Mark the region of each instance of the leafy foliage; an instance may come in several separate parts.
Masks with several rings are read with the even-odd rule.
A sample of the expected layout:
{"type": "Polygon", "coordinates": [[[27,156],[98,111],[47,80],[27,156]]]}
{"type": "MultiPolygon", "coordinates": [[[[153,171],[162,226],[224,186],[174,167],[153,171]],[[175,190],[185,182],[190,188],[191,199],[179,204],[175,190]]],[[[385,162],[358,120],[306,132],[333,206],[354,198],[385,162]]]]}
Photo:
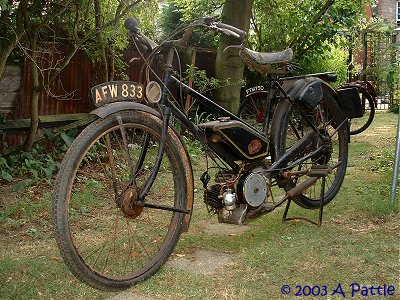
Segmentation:
{"type": "MultiPolygon", "coordinates": [[[[174,32],[178,28],[182,25],[190,22],[198,18],[206,16],[217,16],[219,8],[222,6],[221,1],[207,1],[191,0],[185,1],[169,0],[164,4],[160,18],[160,25],[162,32],[161,38],[164,39],[170,37],[174,32]]],[[[209,30],[200,28],[196,28],[191,37],[190,44],[196,46],[211,48],[216,48],[218,44],[218,36],[213,32],[209,30]]]]}
{"type": "Polygon", "coordinates": [[[197,90],[201,93],[205,93],[211,90],[218,88],[221,84],[219,80],[213,77],[207,77],[206,71],[198,69],[196,66],[192,65],[188,65],[187,69],[185,70],[184,75],[185,81],[188,81],[189,78],[192,78],[192,80],[197,90]]]}
{"type": "Polygon", "coordinates": [[[9,1],[5,0],[0,0],[0,14],[11,10],[11,5],[9,1]]]}
{"type": "Polygon", "coordinates": [[[346,82],[347,76],[347,67],[348,51],[339,46],[328,44],[327,48],[322,54],[313,53],[304,57],[302,61],[302,73],[306,73],[311,74],[321,72],[335,72],[337,75],[337,80],[334,85],[339,85],[346,82]]]}
{"type": "Polygon", "coordinates": [[[346,56],[351,39],[339,38],[337,34],[355,35],[355,31],[359,34],[358,28],[365,26],[364,9],[364,3],[359,0],[344,1],[338,0],[320,17],[316,17],[325,4],[326,0],[313,0],[295,1],[271,0],[265,1],[255,0],[253,8],[252,27],[254,32],[250,37],[250,42],[253,48],[259,51],[278,51],[290,47],[294,50],[296,61],[300,63],[303,68],[302,73],[310,73],[332,71],[338,73],[339,83],[345,82],[347,65],[346,56]]]}
{"type": "Polygon", "coordinates": [[[0,181],[14,182],[17,178],[22,179],[15,184],[13,188],[16,191],[44,182],[50,185],[53,177],[57,172],[62,157],[74,139],[76,132],[74,131],[68,132],[62,132],[59,137],[52,135],[51,131],[46,131],[45,134],[48,138],[47,142],[51,142],[54,146],[49,150],[42,145],[47,143],[36,144],[30,152],[23,151],[13,155],[5,156],[0,155],[0,181]]]}
{"type": "MultiPolygon", "coordinates": [[[[292,46],[295,53],[295,60],[301,64],[304,69],[301,73],[332,71],[338,72],[340,82],[345,81],[347,64],[346,53],[351,41],[358,43],[355,39],[338,38],[338,34],[354,37],[366,24],[364,9],[365,2],[361,0],[336,0],[332,6],[321,16],[317,18],[317,14],[324,6],[326,0],[301,0],[294,1],[272,0],[254,0],[248,44],[249,48],[259,51],[278,51],[292,46]]],[[[170,33],[178,25],[198,17],[208,15],[216,15],[220,13],[220,8],[224,1],[212,0],[187,0],[183,1],[169,0],[164,8],[161,23],[164,31],[170,33]]],[[[214,43],[207,43],[209,47],[217,44],[214,37],[214,43]]]]}
{"type": "Polygon", "coordinates": [[[311,50],[320,53],[327,49],[327,43],[335,43],[335,34],[342,30],[353,27],[363,21],[364,6],[361,0],[353,0],[349,1],[339,0],[334,3],[320,18],[315,18],[317,13],[322,9],[326,0],[315,0],[293,1],[289,2],[281,0],[255,0],[253,7],[253,12],[252,25],[255,34],[251,36],[251,41],[255,49],[262,51],[274,51],[281,50],[289,46],[293,48],[298,57],[301,57],[311,50]]]}
{"type": "Polygon", "coordinates": [[[184,22],[189,22],[197,18],[208,16],[218,16],[221,12],[221,8],[225,1],[223,0],[168,0],[166,5],[173,7],[175,11],[181,14],[181,20],[184,22]]]}

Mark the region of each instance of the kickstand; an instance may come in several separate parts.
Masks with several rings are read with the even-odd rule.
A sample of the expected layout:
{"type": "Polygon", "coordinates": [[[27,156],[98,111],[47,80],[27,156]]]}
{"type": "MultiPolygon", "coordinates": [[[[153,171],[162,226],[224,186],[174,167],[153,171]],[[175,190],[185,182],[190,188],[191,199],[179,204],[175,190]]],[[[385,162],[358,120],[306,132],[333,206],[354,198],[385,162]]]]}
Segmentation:
{"type": "Polygon", "coordinates": [[[296,216],[292,217],[287,217],[288,211],[291,203],[291,199],[288,199],[282,219],[282,221],[297,220],[304,220],[316,225],[319,227],[321,226],[322,222],[323,211],[324,201],[325,187],[326,177],[328,173],[328,169],[323,168],[323,165],[316,169],[319,171],[315,172],[310,172],[309,176],[312,177],[318,177],[322,178],[321,194],[320,196],[319,217],[317,222],[316,222],[305,217],[296,216]]]}

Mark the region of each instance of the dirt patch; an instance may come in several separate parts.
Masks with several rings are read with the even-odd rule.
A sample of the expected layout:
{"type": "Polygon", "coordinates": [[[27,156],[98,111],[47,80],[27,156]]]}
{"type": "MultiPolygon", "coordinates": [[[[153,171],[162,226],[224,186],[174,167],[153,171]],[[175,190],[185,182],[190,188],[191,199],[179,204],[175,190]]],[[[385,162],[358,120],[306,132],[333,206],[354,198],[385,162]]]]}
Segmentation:
{"type": "Polygon", "coordinates": [[[233,259],[235,258],[235,255],[231,253],[212,251],[210,250],[198,249],[190,254],[175,255],[170,258],[165,265],[165,267],[176,268],[187,271],[192,273],[206,275],[213,275],[217,274],[219,270],[231,264],[233,259]]]}
{"type": "Polygon", "coordinates": [[[119,294],[114,297],[108,298],[108,300],[153,300],[156,298],[151,298],[133,293],[129,292],[124,292],[120,294],[119,294]]]}
{"type": "MultiPolygon", "coordinates": [[[[186,254],[176,254],[171,256],[164,266],[166,268],[173,268],[183,270],[195,274],[199,274],[209,276],[217,275],[219,271],[230,265],[235,257],[235,254],[225,252],[221,252],[202,249],[196,249],[195,251],[190,251],[186,254]]],[[[127,291],[107,299],[110,300],[154,300],[157,298],[152,298],[131,292],[127,291]]]]}
{"type": "Polygon", "coordinates": [[[221,223],[217,223],[215,224],[207,224],[204,229],[205,233],[213,235],[228,236],[233,236],[240,235],[247,231],[250,227],[245,225],[236,225],[221,223]]]}

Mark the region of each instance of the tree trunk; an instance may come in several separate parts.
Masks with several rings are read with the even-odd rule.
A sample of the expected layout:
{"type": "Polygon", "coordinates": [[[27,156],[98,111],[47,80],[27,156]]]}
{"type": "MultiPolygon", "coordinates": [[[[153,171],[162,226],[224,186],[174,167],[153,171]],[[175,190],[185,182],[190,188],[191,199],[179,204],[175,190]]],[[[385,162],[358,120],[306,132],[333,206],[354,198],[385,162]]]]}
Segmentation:
{"type": "MultiPolygon", "coordinates": [[[[238,39],[221,34],[221,37],[216,60],[216,78],[220,80],[221,84],[220,88],[216,90],[215,97],[215,101],[233,113],[237,113],[239,106],[241,83],[243,79],[244,64],[238,55],[238,49],[234,48],[231,48],[224,52],[224,50],[227,46],[240,44],[238,39]],[[230,84],[226,85],[228,81],[230,84]]],[[[222,22],[239,28],[248,32],[250,25],[251,12],[253,0],[226,0],[222,12],[222,22]]]]}
{"type": "Polygon", "coordinates": [[[33,54],[31,63],[32,81],[33,86],[31,96],[31,118],[30,129],[26,138],[23,148],[26,152],[31,150],[36,136],[38,131],[39,115],[39,97],[41,90],[41,86],[39,82],[39,71],[37,65],[36,66],[37,58],[36,56],[37,50],[35,46],[33,48],[33,54]]]}
{"type": "Polygon", "coordinates": [[[4,47],[4,48],[0,46],[0,79],[2,78],[5,68],[7,60],[9,56],[14,49],[16,45],[17,41],[17,37],[13,38],[15,39],[9,41],[6,46],[5,44],[4,47]]]}

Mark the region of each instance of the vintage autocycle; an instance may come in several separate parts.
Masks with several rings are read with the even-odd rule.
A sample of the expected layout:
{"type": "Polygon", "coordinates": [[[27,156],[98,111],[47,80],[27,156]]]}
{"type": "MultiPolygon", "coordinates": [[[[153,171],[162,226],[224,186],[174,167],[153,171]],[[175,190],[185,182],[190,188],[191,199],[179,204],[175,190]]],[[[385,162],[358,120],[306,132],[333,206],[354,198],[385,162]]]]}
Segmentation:
{"type": "MultiPolygon", "coordinates": [[[[124,289],[149,277],[159,269],[171,254],[182,232],[188,230],[194,203],[194,178],[189,154],[183,138],[177,128],[185,128],[185,134],[190,133],[192,138],[200,141],[208,158],[214,164],[206,167],[200,179],[204,186],[204,200],[211,211],[217,214],[220,221],[241,224],[253,217],[264,213],[292,200],[302,207],[320,210],[335,197],[344,179],[348,156],[348,123],[337,103],[343,101],[328,83],[315,76],[288,79],[282,82],[278,79],[290,65],[293,54],[291,49],[273,53],[259,53],[246,48],[246,32],[210,18],[202,18],[182,28],[180,38],[167,40],[158,45],[141,33],[135,20],[127,19],[126,25],[137,48],[145,47],[150,52],[144,63],[151,74],[150,61],[162,59],[164,68],[162,77],[142,84],[137,82],[123,81],[106,82],[92,88],[92,96],[98,107],[92,113],[95,120],[83,130],[71,145],[63,160],[55,184],[52,210],[56,241],[65,262],[75,276],[92,287],[109,291],[124,289]],[[275,99],[276,107],[272,110],[267,107],[267,115],[274,111],[271,120],[261,131],[218,105],[181,81],[179,71],[174,73],[173,60],[177,59],[176,48],[185,46],[193,30],[199,26],[238,38],[240,45],[228,51],[237,51],[244,62],[255,70],[268,75],[270,86],[269,97],[275,99]],[[188,94],[214,113],[217,119],[196,125],[183,111],[176,98],[188,94]],[[283,191],[278,198],[273,195],[275,190],[283,191]]],[[[288,204],[284,216],[288,219],[288,204]]]]}

